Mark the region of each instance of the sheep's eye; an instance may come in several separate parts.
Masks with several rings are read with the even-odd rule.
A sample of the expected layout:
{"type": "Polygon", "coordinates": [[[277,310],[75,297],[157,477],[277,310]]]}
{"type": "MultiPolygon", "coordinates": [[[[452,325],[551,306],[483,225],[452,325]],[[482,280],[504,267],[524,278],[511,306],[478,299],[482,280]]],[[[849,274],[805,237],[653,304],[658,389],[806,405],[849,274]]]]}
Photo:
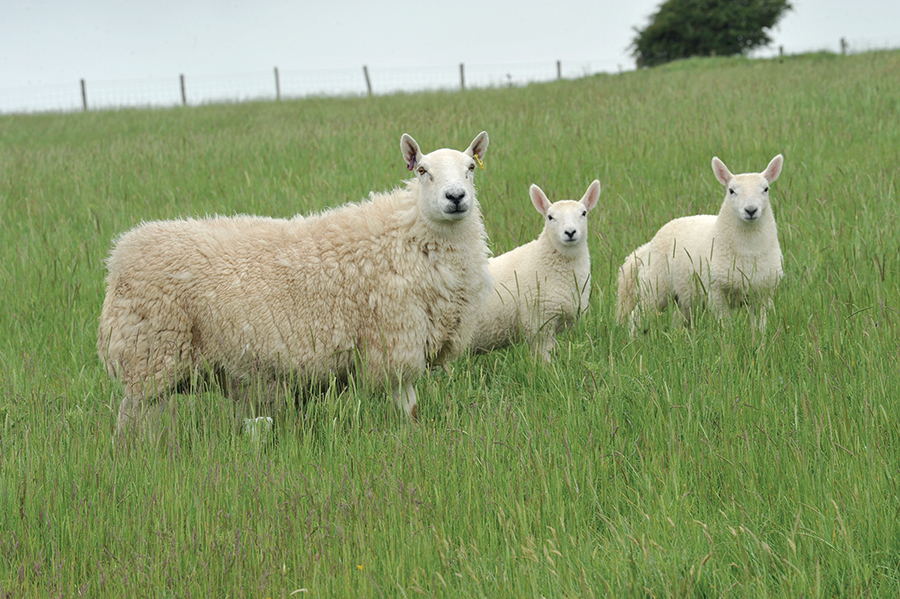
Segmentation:
{"type": "Polygon", "coordinates": [[[769,189],[769,188],[770,187],[766,186],[763,191],[765,192],[763,193],[768,193],[769,189]]]}
{"type": "Polygon", "coordinates": [[[548,220],[554,220],[552,215],[547,215],[548,220]]]}
{"type": "Polygon", "coordinates": [[[469,171],[474,171],[475,169],[475,165],[474,163],[469,165],[469,171]]]}
{"type": "Polygon", "coordinates": [[[582,214],[582,217],[586,216],[587,212],[585,209],[582,214]]]}
{"type": "Polygon", "coordinates": [[[417,171],[420,175],[424,175],[427,172],[425,168],[423,167],[419,167],[417,170],[417,171]]]}
{"type": "Polygon", "coordinates": [[[728,190],[730,194],[735,195],[736,193],[734,189],[733,188],[729,188],[728,190]]]}

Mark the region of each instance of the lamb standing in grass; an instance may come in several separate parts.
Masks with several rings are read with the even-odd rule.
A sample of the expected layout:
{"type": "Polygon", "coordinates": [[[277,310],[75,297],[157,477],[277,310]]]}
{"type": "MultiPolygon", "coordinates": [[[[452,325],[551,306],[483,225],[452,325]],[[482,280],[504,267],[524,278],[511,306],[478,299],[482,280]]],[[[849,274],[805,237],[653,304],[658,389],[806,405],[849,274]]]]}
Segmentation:
{"type": "Polygon", "coordinates": [[[474,351],[488,351],[523,340],[530,343],[535,353],[549,362],[555,343],[555,334],[571,324],[587,308],[590,297],[590,260],[587,236],[587,213],[597,205],[601,190],[599,181],[594,180],[580,201],[564,200],[552,203],[537,185],[530,185],[530,196],[534,206],[545,218],[544,230],[536,240],[489,260],[489,269],[494,280],[494,292],[479,318],[471,346],[474,351]]]}
{"type": "Polygon", "coordinates": [[[779,153],[763,172],[733,175],[717,156],[712,159],[712,168],[719,182],[726,187],[726,195],[718,216],[702,215],[675,219],[663,226],[652,239],[629,255],[619,272],[617,310],[619,324],[630,322],[632,333],[643,324],[643,318],[651,312],[664,310],[672,299],[687,323],[695,303],[704,301],[720,320],[742,305],[750,306],[751,316],[760,330],[765,329],[767,309],[771,307],[774,290],[783,276],[781,251],[769,198],[769,187],[780,175],[784,158],[779,153]]]}
{"type": "Polygon", "coordinates": [[[286,220],[245,216],[148,222],[119,237],[108,260],[107,294],[100,317],[98,353],[109,374],[121,382],[125,390],[118,417],[118,431],[140,424],[151,405],[158,405],[200,368],[223,373],[229,381],[261,381],[263,391],[277,386],[328,385],[333,379],[344,380],[355,374],[374,385],[390,387],[397,405],[414,421],[418,410],[413,382],[431,367],[444,364],[468,348],[478,315],[492,288],[487,266],[489,250],[474,186],[475,163],[486,155],[489,139],[482,131],[464,152],[444,148],[423,156],[416,141],[405,133],[400,140],[404,161],[416,174],[404,187],[315,215],[286,220]]]}

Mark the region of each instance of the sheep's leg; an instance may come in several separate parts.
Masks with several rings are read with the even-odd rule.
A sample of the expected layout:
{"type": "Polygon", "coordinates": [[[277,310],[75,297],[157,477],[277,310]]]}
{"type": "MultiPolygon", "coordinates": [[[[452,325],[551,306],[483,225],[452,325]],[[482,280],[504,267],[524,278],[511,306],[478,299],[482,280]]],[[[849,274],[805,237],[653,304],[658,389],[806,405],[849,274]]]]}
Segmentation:
{"type": "MultiPolygon", "coordinates": [[[[157,347],[151,347],[142,357],[136,352],[126,353],[118,363],[117,374],[123,384],[125,393],[120,406],[117,421],[117,434],[128,432],[146,434],[161,423],[160,415],[165,411],[165,403],[163,399],[177,387],[178,383],[191,374],[191,362],[183,358],[184,352],[178,351],[177,338],[173,337],[160,343],[157,347]]],[[[151,438],[157,435],[153,432],[151,438]]]]}
{"type": "Polygon", "coordinates": [[[131,391],[124,396],[119,408],[117,420],[117,435],[121,438],[125,437],[126,433],[139,434],[153,440],[158,439],[161,431],[157,430],[161,421],[161,416],[165,411],[166,403],[153,393],[153,398],[143,390],[137,389],[133,386],[131,391]]]}
{"type": "Polygon", "coordinates": [[[119,408],[117,420],[117,434],[121,436],[128,430],[137,430],[140,426],[144,415],[143,398],[141,393],[136,394],[128,393],[122,400],[119,408]]]}
{"type": "Polygon", "coordinates": [[[402,410],[413,422],[417,422],[417,403],[415,390],[413,385],[409,382],[403,383],[402,381],[395,384],[392,394],[397,408],[402,410]]]}

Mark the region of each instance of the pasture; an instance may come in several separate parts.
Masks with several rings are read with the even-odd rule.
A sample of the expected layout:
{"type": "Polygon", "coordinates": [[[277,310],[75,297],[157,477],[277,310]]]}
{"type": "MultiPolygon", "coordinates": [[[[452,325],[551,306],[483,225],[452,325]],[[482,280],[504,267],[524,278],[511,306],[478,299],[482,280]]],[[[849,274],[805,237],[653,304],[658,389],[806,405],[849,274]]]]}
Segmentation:
{"type": "Polygon", "coordinates": [[[315,99],[171,109],[0,116],[0,597],[666,597],[900,596],[900,235],[897,186],[900,155],[900,51],[844,56],[814,54],[773,60],[693,59],[650,70],[515,88],[363,98],[315,99]],[[419,425],[409,425],[385,397],[339,389],[275,416],[275,439],[257,444],[236,427],[231,404],[213,392],[179,396],[163,442],[117,447],[113,434],[121,391],[102,371],[95,348],[107,253],[115,236],[144,220],[213,214],[251,213],[280,217],[317,210],[396,186],[408,176],[399,148],[400,134],[410,132],[426,152],[441,147],[463,148],[483,129],[492,142],[475,181],[495,255],[534,238],[543,226],[527,195],[534,182],[554,200],[579,197],[594,177],[603,184],[599,205],[589,216],[593,287],[590,310],[561,340],[552,366],[535,361],[525,345],[462,359],[418,382],[419,425]],[[674,216],[717,212],[725,194],[709,166],[716,154],[735,172],[761,171],[778,152],[786,161],[771,194],[784,257],[785,279],[776,294],[763,345],[753,339],[746,315],[722,325],[703,313],[689,330],[673,327],[668,312],[635,340],[615,322],[616,271],[626,255],[674,216]]]}

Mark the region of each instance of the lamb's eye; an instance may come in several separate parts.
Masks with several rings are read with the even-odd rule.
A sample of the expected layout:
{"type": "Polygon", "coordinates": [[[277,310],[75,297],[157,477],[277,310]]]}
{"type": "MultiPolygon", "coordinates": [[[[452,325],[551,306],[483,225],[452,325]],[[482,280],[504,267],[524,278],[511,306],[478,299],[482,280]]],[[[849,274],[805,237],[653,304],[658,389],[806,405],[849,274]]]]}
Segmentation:
{"type": "Polygon", "coordinates": [[[729,188],[728,190],[731,195],[735,195],[736,193],[734,189],[733,188],[729,188]]]}
{"type": "Polygon", "coordinates": [[[587,213],[587,212],[585,209],[582,214],[582,217],[585,217],[587,213]]]}
{"type": "Polygon", "coordinates": [[[419,167],[417,170],[417,171],[420,175],[424,175],[427,172],[425,168],[423,167],[419,167]]]}
{"type": "Polygon", "coordinates": [[[552,215],[547,215],[548,220],[552,221],[553,220],[554,220],[552,215]]]}
{"type": "Polygon", "coordinates": [[[769,188],[770,187],[766,186],[763,191],[765,192],[763,193],[768,193],[769,189],[769,188]]]}
{"type": "Polygon", "coordinates": [[[469,171],[474,171],[475,169],[475,165],[474,163],[469,165],[469,171]]]}

